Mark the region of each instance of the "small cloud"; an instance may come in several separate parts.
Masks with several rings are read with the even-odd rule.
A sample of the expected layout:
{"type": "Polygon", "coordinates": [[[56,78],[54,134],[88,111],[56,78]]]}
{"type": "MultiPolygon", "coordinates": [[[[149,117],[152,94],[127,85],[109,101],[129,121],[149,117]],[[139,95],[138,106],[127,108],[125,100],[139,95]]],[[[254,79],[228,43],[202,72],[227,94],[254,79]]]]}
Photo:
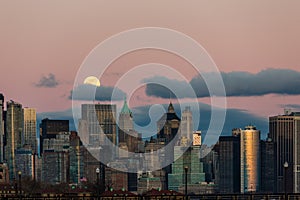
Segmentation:
{"type": "Polygon", "coordinates": [[[55,88],[59,83],[56,79],[55,75],[51,73],[49,73],[48,76],[42,76],[38,82],[38,83],[33,84],[37,87],[53,88],[55,88]]]}
{"type": "Polygon", "coordinates": [[[72,90],[70,95],[69,98],[70,99],[76,100],[91,101],[95,100],[98,101],[104,101],[117,100],[121,100],[126,96],[125,92],[124,92],[118,88],[114,87],[106,86],[102,86],[98,87],[91,85],[80,85],[73,90],[72,90]]]}

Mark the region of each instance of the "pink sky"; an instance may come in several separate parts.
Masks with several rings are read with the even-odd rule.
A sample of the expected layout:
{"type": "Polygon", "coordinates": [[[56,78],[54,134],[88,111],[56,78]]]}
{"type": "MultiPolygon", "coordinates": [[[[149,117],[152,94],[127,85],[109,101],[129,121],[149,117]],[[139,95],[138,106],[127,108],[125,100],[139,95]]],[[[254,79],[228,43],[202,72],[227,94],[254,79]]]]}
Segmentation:
{"type": "MultiPolygon", "coordinates": [[[[189,1],[189,3],[180,2],[176,3],[172,0],[162,1],[105,1],[76,1],[72,0],[64,1],[57,0],[47,1],[11,1],[1,2],[0,11],[0,22],[1,26],[0,37],[0,65],[1,69],[0,78],[0,92],[4,93],[6,99],[13,99],[20,102],[25,106],[37,108],[37,112],[56,111],[71,108],[71,102],[68,97],[72,88],[76,73],[84,59],[94,47],[107,38],[122,31],[138,27],[153,26],[168,28],[182,32],[199,42],[209,53],[221,71],[227,72],[234,71],[246,71],[255,73],[268,68],[294,69],[299,71],[300,33],[300,15],[299,11],[300,1],[296,0],[285,2],[277,0],[262,1],[258,0],[248,1],[189,1]],[[43,75],[46,76],[53,72],[60,84],[55,88],[38,88],[34,86],[43,75]]],[[[229,107],[235,108],[246,109],[253,113],[264,116],[279,113],[281,109],[278,104],[300,104],[299,96],[290,96],[269,95],[261,97],[233,97],[228,99],[229,107]]],[[[147,54],[145,57],[135,56],[128,56],[126,62],[132,65],[148,61],[147,54]]],[[[182,63],[169,59],[167,54],[163,59],[170,65],[180,67],[182,63]]],[[[115,67],[124,69],[125,65],[115,67]]]]}

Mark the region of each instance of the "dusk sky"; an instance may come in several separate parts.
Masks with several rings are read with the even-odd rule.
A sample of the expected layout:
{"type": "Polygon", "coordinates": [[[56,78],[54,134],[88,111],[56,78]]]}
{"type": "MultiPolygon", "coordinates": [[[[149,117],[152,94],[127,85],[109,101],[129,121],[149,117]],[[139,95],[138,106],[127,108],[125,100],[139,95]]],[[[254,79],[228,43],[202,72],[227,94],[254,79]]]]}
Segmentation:
{"type": "MultiPolygon", "coordinates": [[[[227,90],[231,89],[231,95],[227,99],[229,108],[239,109],[263,118],[283,113],[283,107],[289,107],[300,111],[300,25],[300,1],[296,0],[286,1],[273,0],[265,1],[256,0],[248,1],[198,1],[180,2],[171,0],[161,1],[79,1],[69,0],[35,1],[31,0],[23,1],[1,1],[0,12],[0,22],[1,26],[0,37],[0,92],[5,95],[6,100],[12,99],[21,103],[25,106],[36,108],[38,113],[63,111],[71,108],[70,95],[77,72],[84,59],[95,46],[111,36],[130,29],[145,27],[160,27],[172,29],[183,33],[191,37],[204,47],[219,68],[230,81],[227,90]],[[241,85],[242,77],[246,77],[246,81],[250,80],[248,90],[234,89],[233,84],[241,85]],[[285,86],[279,86],[281,81],[285,86]]],[[[102,87],[113,86],[112,79],[117,79],[130,67],[151,62],[163,63],[178,69],[184,69],[187,64],[179,58],[166,53],[150,50],[131,53],[115,61],[112,65],[112,70],[105,77],[101,77],[101,83],[102,87]]],[[[145,105],[159,102],[167,103],[170,99],[161,99],[157,93],[148,98],[144,89],[140,89],[130,101],[130,107],[145,105]]],[[[209,97],[199,97],[199,103],[210,103],[209,97]]],[[[190,80],[194,78],[191,71],[190,80]]]]}

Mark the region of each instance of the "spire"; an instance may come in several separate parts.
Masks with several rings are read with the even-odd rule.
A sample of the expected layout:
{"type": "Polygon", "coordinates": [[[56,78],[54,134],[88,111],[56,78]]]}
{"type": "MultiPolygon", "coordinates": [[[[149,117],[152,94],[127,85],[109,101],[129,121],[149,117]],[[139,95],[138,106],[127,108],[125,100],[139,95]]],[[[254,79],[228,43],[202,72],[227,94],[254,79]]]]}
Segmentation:
{"type": "Polygon", "coordinates": [[[122,108],[121,111],[122,114],[130,114],[131,116],[131,112],[132,113],[127,104],[127,101],[125,96],[124,98],[124,103],[122,108]]]}
{"type": "Polygon", "coordinates": [[[168,107],[168,113],[175,113],[174,107],[173,106],[171,101],[168,107]]]}

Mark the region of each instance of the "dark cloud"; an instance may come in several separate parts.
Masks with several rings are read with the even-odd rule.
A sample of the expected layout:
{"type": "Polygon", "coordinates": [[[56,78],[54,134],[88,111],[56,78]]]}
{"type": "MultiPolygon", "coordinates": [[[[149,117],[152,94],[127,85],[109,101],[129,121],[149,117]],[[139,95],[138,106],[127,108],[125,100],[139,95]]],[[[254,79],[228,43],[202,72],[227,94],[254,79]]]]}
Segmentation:
{"type": "Polygon", "coordinates": [[[73,91],[71,91],[71,94],[68,99],[79,100],[94,101],[92,100],[101,101],[120,100],[124,98],[126,95],[123,91],[117,88],[104,86],[98,87],[91,85],[80,85],[73,91]]]}
{"type": "MultiPolygon", "coordinates": [[[[268,69],[260,72],[256,74],[252,74],[247,72],[237,72],[221,73],[223,80],[227,96],[259,96],[269,94],[279,94],[296,95],[300,94],[300,72],[292,70],[280,69],[268,69]]],[[[157,82],[157,84],[147,84],[146,90],[147,96],[154,96],[164,98],[170,98],[170,92],[174,98],[174,96],[171,91],[165,86],[170,84],[174,85],[179,88],[176,92],[177,98],[188,98],[192,97],[190,92],[187,94],[187,90],[190,85],[194,90],[197,97],[206,97],[210,96],[206,85],[203,77],[199,76],[193,78],[189,83],[182,81],[171,80],[164,77],[155,77],[151,80],[154,82],[157,82]]],[[[216,80],[216,74],[212,73],[209,73],[204,75],[209,79],[213,86],[218,84],[215,84],[214,80],[216,80]]]]}
{"type": "Polygon", "coordinates": [[[36,87],[54,88],[60,83],[56,80],[56,79],[55,75],[51,73],[49,73],[48,76],[42,76],[38,82],[36,83],[35,84],[36,87]]]}
{"type": "Polygon", "coordinates": [[[287,104],[283,105],[279,105],[283,108],[292,109],[300,110],[300,104],[287,104]]]}

